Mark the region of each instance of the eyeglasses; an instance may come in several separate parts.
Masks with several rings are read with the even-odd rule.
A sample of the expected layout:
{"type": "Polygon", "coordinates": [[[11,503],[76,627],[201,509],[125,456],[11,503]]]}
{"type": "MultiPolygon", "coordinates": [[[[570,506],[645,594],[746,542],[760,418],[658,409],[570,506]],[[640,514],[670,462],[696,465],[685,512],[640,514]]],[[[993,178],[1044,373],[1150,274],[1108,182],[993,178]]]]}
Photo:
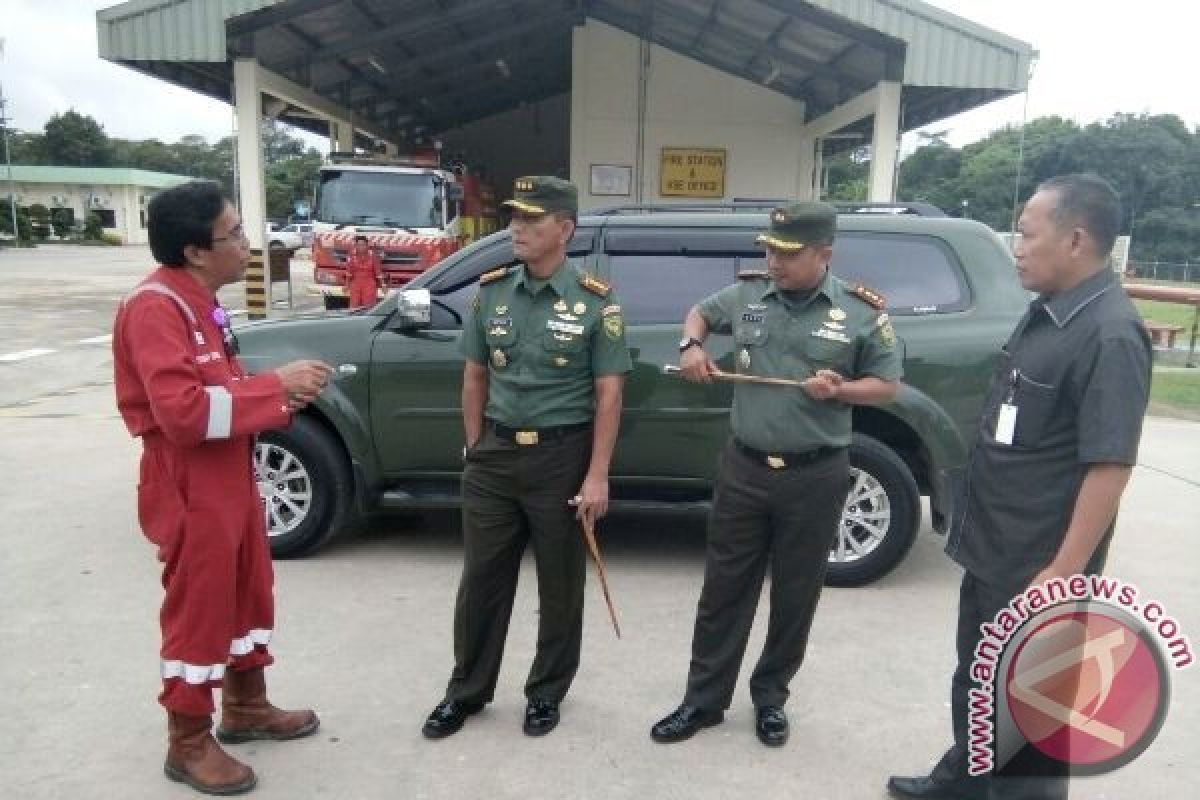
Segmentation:
{"type": "Polygon", "coordinates": [[[215,243],[227,241],[235,241],[240,243],[248,241],[243,225],[239,224],[232,228],[227,236],[219,237],[213,237],[211,242],[215,243]]]}

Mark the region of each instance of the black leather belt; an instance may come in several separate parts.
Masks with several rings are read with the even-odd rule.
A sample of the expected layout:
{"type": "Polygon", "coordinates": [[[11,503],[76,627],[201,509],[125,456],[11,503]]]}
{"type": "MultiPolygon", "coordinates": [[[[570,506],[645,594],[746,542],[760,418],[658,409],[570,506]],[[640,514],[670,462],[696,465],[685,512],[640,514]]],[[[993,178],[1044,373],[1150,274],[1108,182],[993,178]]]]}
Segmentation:
{"type": "Polygon", "coordinates": [[[498,438],[523,446],[530,446],[560,440],[571,434],[585,430],[593,426],[590,421],[565,425],[539,428],[513,428],[488,419],[488,423],[498,438]]]}
{"type": "Polygon", "coordinates": [[[734,438],[734,444],[737,449],[752,459],[773,469],[787,469],[811,463],[820,459],[834,454],[844,449],[840,447],[820,447],[812,450],[801,452],[780,452],[770,453],[753,448],[734,438]]]}

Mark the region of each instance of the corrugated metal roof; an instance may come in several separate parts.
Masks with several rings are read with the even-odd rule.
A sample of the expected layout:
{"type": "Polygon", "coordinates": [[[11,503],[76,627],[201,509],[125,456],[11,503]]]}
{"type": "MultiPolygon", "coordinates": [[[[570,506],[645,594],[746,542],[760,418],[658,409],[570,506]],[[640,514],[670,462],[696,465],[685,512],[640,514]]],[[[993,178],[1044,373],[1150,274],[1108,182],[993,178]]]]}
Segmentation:
{"type": "Polygon", "coordinates": [[[147,61],[226,62],[228,58],[226,45],[225,20],[239,15],[276,5],[282,0],[131,0],[124,3],[97,11],[98,44],[100,57],[116,61],[147,61]]]}
{"type": "MultiPolygon", "coordinates": [[[[135,186],[159,189],[168,188],[194,179],[188,176],[129,168],[74,167],[54,166],[25,166],[13,165],[11,169],[13,182],[135,186]]],[[[0,181],[8,181],[8,168],[0,165],[0,181]]]]}
{"type": "MultiPolygon", "coordinates": [[[[654,0],[590,0],[586,3],[538,0],[314,0],[132,0],[97,13],[101,56],[219,99],[231,101],[232,54],[254,54],[262,66],[348,109],[381,129],[402,136],[422,136],[570,90],[570,27],[591,17],[706,64],[800,100],[810,120],[842,104],[882,81],[902,81],[902,127],[908,130],[1025,89],[1034,49],[1028,44],[915,0],[654,0]]],[[[313,130],[324,129],[309,116],[284,111],[280,119],[313,130]]]]}
{"type": "Polygon", "coordinates": [[[905,41],[908,45],[905,63],[903,83],[910,86],[967,88],[1024,91],[1027,86],[1030,62],[1035,54],[1034,48],[1029,44],[917,0],[806,0],[807,4],[816,6],[905,41]]]}

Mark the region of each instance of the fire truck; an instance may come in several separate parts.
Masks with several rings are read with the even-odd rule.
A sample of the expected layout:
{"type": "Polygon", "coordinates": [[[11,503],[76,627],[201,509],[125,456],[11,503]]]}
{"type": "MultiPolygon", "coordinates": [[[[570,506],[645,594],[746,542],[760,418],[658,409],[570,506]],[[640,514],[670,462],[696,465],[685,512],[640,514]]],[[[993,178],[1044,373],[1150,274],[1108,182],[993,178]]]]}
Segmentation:
{"type": "Polygon", "coordinates": [[[437,151],[400,158],[335,152],[320,170],[313,230],[314,291],[324,296],[326,309],[346,307],[348,298],[346,262],[356,236],[365,235],[381,260],[387,290],[403,286],[449,254],[497,229],[499,219],[493,191],[462,162],[443,169],[437,151]]]}

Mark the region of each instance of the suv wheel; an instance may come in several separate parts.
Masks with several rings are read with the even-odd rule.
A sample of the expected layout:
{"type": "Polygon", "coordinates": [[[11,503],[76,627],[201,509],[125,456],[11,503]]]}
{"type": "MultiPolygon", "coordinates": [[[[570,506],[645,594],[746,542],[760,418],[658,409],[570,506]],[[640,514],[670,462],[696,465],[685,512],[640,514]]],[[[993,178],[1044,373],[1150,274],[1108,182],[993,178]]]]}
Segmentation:
{"type": "Polygon", "coordinates": [[[353,489],[344,455],[331,435],[315,420],[298,415],[287,428],[262,434],[258,437],[254,461],[256,479],[268,513],[268,534],[272,555],[276,557],[300,556],[311,552],[331,539],[346,526],[353,489]]]}
{"type": "Polygon", "coordinates": [[[847,496],[844,513],[830,554],[826,584],[838,586],[856,586],[866,584],[884,576],[902,560],[913,544],[920,520],[919,492],[910,470],[894,451],[874,438],[856,433],[849,454],[853,482],[847,496]]]}

